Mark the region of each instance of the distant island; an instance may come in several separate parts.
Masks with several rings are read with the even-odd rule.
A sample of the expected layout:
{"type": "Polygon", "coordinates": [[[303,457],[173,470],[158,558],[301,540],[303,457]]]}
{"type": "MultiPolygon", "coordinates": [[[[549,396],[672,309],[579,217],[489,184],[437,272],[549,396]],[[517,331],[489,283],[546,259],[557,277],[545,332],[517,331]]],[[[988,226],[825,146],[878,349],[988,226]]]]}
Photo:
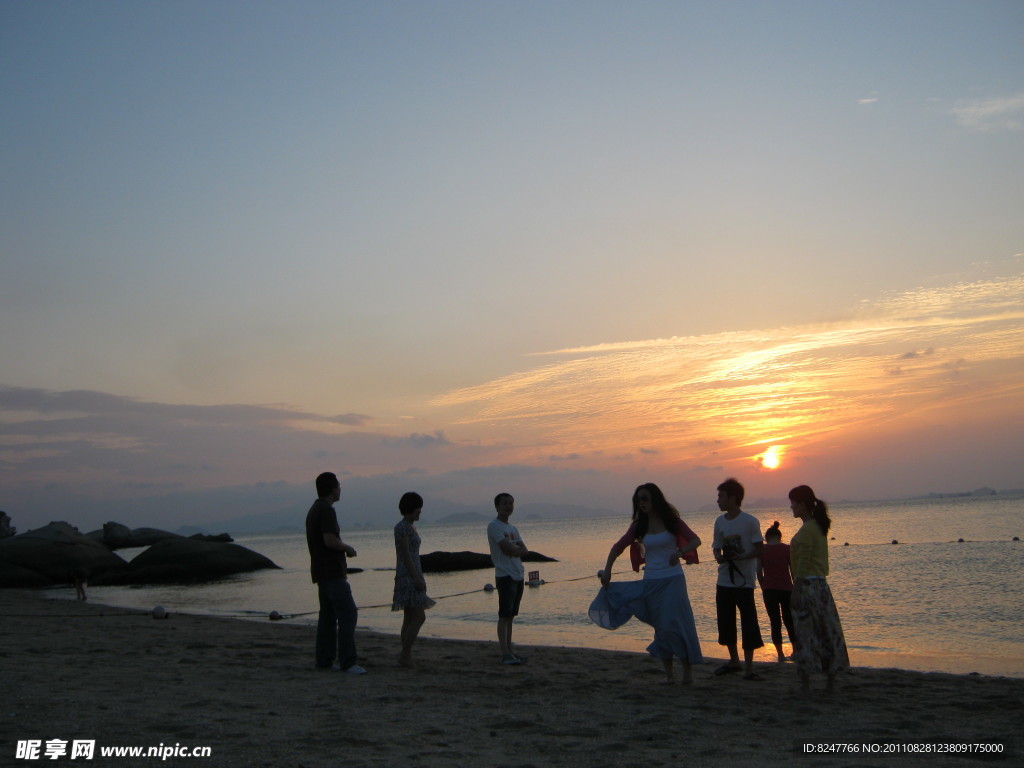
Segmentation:
{"type": "Polygon", "coordinates": [[[489,521],[493,516],[489,516],[476,512],[459,512],[450,514],[433,521],[423,521],[423,525],[437,524],[440,525],[465,524],[489,521]]]}
{"type": "MultiPolygon", "coordinates": [[[[304,532],[303,523],[308,505],[304,500],[272,511],[225,519],[213,524],[217,531],[227,530],[232,534],[273,534],[284,535],[304,532]]],[[[628,501],[622,508],[612,509],[593,506],[537,502],[525,502],[516,506],[515,519],[521,522],[574,519],[585,520],[607,517],[629,517],[628,501]]],[[[467,505],[439,498],[432,500],[419,526],[484,525],[493,518],[493,511],[483,506],[472,508],[467,505]]],[[[344,502],[338,512],[345,530],[374,530],[391,525],[397,516],[369,496],[364,495],[344,502]]],[[[855,504],[938,500],[962,498],[1000,498],[1024,495],[1024,489],[996,490],[986,486],[971,491],[949,492],[934,492],[910,497],[869,499],[828,499],[832,504],[855,504]]],[[[748,510],[786,510],[790,504],[786,498],[761,497],[746,500],[743,507],[748,510]]],[[[179,527],[175,533],[185,536],[208,532],[208,526],[192,524],[179,527]]],[[[684,514],[718,512],[717,504],[711,503],[697,508],[680,508],[684,514]]]]}
{"type": "MultiPolygon", "coordinates": [[[[970,491],[944,493],[936,492],[915,496],[895,498],[871,499],[846,499],[834,501],[838,504],[854,504],[913,501],[936,499],[969,498],[997,496],[1009,496],[1024,495],[1024,489],[1012,489],[1000,491],[986,487],[970,491]]],[[[759,499],[745,501],[743,505],[744,509],[784,509],[789,507],[789,499],[757,498],[759,499]]],[[[695,511],[701,512],[717,511],[717,505],[712,503],[703,506],[695,511]]]]}
{"type": "MultiPolygon", "coordinates": [[[[972,491],[956,493],[930,493],[924,496],[913,498],[951,498],[966,497],[987,496],[1000,495],[999,491],[986,487],[972,491]]],[[[1001,493],[1009,495],[1024,492],[1019,490],[1009,490],[1001,493]]]]}

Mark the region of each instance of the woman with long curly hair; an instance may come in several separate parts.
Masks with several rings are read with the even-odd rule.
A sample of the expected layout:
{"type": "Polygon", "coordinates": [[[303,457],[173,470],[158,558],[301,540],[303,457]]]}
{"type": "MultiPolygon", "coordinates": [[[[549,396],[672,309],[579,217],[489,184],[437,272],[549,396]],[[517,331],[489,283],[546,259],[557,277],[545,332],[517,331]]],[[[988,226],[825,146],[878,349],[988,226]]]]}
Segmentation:
{"type": "Polygon", "coordinates": [[[674,682],[673,662],[676,657],[683,663],[683,684],[692,683],[692,664],[701,662],[702,658],[681,561],[697,562],[696,550],[702,542],[683,521],[657,485],[647,482],[634,491],[632,521],[624,536],[612,546],[603,571],[599,575],[603,587],[589,609],[589,616],[597,625],[613,630],[634,617],[654,627],[654,639],[647,651],[663,661],[667,682],[674,682]],[[644,565],[643,580],[611,584],[612,567],[616,559],[628,546],[633,570],[638,573],[644,565]]]}

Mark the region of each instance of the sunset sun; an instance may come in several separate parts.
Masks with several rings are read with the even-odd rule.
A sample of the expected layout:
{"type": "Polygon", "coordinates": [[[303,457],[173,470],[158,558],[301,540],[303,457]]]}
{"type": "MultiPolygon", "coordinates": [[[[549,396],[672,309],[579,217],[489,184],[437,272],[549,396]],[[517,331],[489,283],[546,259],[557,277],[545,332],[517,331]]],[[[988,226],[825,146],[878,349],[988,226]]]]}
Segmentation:
{"type": "Polygon", "coordinates": [[[762,466],[767,469],[772,470],[776,469],[780,466],[783,455],[783,446],[773,445],[767,448],[764,453],[759,456],[762,466]]]}

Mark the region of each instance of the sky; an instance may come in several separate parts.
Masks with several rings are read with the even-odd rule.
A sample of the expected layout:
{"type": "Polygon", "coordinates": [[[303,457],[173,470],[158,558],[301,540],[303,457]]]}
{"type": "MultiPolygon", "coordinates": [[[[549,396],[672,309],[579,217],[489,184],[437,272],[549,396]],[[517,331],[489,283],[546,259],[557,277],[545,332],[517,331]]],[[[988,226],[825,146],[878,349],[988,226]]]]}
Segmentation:
{"type": "Polygon", "coordinates": [[[652,480],[684,511],[713,501],[718,482],[735,475],[753,498],[775,498],[806,482],[824,499],[873,499],[1024,485],[1024,5],[1016,0],[632,2],[260,2],[0,1],[0,504],[21,531],[60,518],[89,529],[116,514],[128,525],[188,524],[311,501],[316,473],[335,470],[346,484],[380,490],[364,502],[392,516],[401,489],[425,493],[425,519],[449,502],[487,509],[498,490],[537,503],[589,505],[628,514],[633,487],[652,480]]]}

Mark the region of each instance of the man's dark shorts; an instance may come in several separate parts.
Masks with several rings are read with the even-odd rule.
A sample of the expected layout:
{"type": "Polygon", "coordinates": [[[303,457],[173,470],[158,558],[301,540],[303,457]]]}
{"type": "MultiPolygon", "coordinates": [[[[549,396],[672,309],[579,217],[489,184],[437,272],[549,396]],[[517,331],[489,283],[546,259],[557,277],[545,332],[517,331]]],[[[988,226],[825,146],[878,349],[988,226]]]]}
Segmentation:
{"type": "Polygon", "coordinates": [[[496,588],[498,593],[499,603],[498,618],[509,618],[517,616],[524,590],[524,580],[515,580],[509,576],[498,576],[496,580],[496,588]]]}
{"type": "Polygon", "coordinates": [[[736,610],[739,609],[742,632],[742,647],[746,650],[752,650],[763,646],[754,599],[754,589],[725,587],[717,584],[716,593],[716,605],[720,645],[735,645],[737,640],[736,627],[736,610]]]}

